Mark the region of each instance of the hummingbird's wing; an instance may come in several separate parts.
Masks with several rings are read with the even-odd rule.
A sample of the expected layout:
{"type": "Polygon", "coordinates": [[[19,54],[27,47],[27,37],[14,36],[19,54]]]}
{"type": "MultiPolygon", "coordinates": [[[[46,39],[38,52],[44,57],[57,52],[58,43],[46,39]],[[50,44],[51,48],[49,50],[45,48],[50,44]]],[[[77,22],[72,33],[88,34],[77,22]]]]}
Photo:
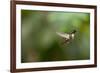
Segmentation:
{"type": "Polygon", "coordinates": [[[63,38],[67,40],[68,38],[69,40],[69,34],[64,33],[56,32],[56,34],[63,38]]]}

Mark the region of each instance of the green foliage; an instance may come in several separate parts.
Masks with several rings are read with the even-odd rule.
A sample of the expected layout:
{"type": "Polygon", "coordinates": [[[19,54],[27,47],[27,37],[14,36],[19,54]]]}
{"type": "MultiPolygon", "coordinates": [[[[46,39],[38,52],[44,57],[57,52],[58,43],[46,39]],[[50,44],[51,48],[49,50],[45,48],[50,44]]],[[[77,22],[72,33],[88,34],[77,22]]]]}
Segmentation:
{"type": "Polygon", "coordinates": [[[88,13],[70,12],[62,12],[46,11],[42,11],[26,10],[22,10],[21,13],[21,21],[22,36],[21,40],[22,56],[21,61],[24,62],[32,62],[49,61],[55,61],[72,60],[80,60],[89,59],[90,57],[90,14],[88,13]],[[75,36],[75,39],[73,40],[68,44],[60,44],[64,41],[60,37],[56,35],[56,32],[70,32],[75,29],[77,32],[75,36]]]}

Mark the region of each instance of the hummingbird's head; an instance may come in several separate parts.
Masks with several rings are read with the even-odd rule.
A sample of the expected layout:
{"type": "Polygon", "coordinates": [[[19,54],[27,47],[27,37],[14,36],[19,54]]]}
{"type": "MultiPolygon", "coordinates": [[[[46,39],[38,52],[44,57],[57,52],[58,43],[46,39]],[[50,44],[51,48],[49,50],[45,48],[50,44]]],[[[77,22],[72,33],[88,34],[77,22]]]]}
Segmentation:
{"type": "Polygon", "coordinates": [[[74,34],[78,31],[74,30],[73,29],[72,34],[74,34]]]}

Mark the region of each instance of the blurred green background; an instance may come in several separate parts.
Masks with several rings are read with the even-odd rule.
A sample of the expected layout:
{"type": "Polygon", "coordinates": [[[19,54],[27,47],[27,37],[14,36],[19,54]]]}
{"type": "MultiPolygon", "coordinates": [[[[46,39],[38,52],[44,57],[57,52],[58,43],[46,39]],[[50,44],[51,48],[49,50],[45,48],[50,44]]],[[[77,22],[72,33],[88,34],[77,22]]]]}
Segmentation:
{"type": "Polygon", "coordinates": [[[21,61],[22,63],[31,62],[38,62],[53,61],[78,60],[86,60],[90,58],[90,15],[89,13],[71,12],[65,12],[57,11],[59,12],[53,11],[44,11],[26,10],[21,10],[21,44],[21,61]],[[67,44],[63,44],[63,45],[60,43],[64,41],[55,33],[58,32],[64,32],[68,33],[74,31],[72,30],[77,30],[77,32],[75,36],[75,39],[69,42],[71,43],[67,44]]]}

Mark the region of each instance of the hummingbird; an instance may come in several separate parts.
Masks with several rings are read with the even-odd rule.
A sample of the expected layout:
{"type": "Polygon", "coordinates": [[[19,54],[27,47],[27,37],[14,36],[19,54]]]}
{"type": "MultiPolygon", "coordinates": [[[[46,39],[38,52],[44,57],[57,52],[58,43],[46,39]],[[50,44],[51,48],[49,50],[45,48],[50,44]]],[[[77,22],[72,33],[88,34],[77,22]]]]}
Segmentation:
{"type": "Polygon", "coordinates": [[[57,32],[55,33],[66,40],[63,42],[63,44],[68,43],[72,40],[74,39],[75,35],[75,33],[78,31],[74,30],[73,31],[69,33],[65,33],[57,32]]]}

